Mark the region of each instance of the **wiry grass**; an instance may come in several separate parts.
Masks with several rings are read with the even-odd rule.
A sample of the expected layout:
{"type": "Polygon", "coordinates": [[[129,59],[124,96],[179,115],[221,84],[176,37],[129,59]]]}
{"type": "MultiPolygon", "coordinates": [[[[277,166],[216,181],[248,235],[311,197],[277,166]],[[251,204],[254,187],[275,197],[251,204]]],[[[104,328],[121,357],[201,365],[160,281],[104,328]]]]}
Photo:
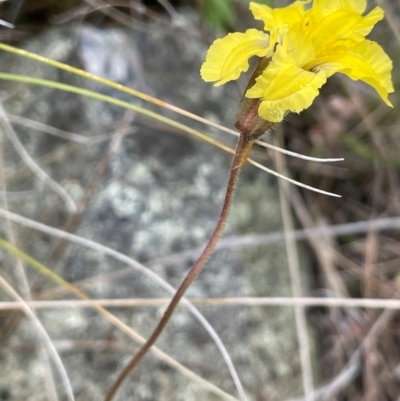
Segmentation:
{"type": "MultiPolygon", "coordinates": [[[[184,303],[203,325],[223,355],[241,399],[245,399],[246,383],[242,384],[225,347],[214,329],[194,306],[219,306],[230,309],[237,305],[251,307],[270,306],[291,307],[295,308],[303,372],[304,399],[391,400],[397,401],[396,392],[399,388],[396,367],[400,365],[398,311],[400,304],[398,299],[399,213],[398,117],[383,106],[377,106],[357,87],[336,79],[335,84],[342,87],[342,94],[331,97],[328,90],[322,95],[313,109],[300,118],[294,117],[283,126],[282,137],[288,149],[283,152],[290,155],[305,153],[304,161],[287,159],[287,167],[291,176],[299,180],[304,188],[317,187],[324,194],[333,192],[344,197],[343,202],[290,188],[282,191],[283,206],[287,199],[302,230],[294,230],[294,222],[286,219],[285,232],[227,237],[220,241],[219,249],[237,250],[286,240],[292,275],[293,297],[237,297],[196,299],[188,298],[184,303]],[[313,383],[306,344],[310,335],[305,328],[307,316],[311,318],[321,344],[317,363],[324,367],[322,375],[313,383]],[[306,239],[314,259],[307,270],[312,287],[309,291],[300,283],[294,239],[306,239]],[[315,168],[309,161],[337,161],[339,156],[346,156],[346,162],[338,167],[315,168]],[[314,291],[331,296],[322,298],[309,297],[314,291]],[[321,381],[328,384],[314,391],[321,381]],[[322,307],[327,309],[310,309],[305,307],[322,307]],[[385,309],[380,315],[377,309],[385,309]]],[[[136,269],[159,284],[171,295],[175,289],[157,275],[133,259],[110,248],[76,235],[8,211],[12,204],[0,210],[5,229],[12,221],[26,226],[0,243],[16,256],[1,272],[0,283],[13,301],[0,302],[0,311],[23,310],[34,324],[35,330],[46,338],[46,345],[59,370],[68,399],[73,400],[73,390],[68,383],[68,374],[57,355],[57,340],[53,344],[35,311],[45,309],[92,308],[135,341],[143,342],[144,338],[106,308],[158,307],[166,304],[167,299],[89,299],[80,288],[89,290],[98,284],[128,277],[136,269]],[[31,229],[55,236],[63,241],[73,241],[100,254],[108,254],[131,267],[98,275],[70,284],[45,268],[44,264],[24,253],[21,249],[31,249],[31,241],[39,241],[40,237],[32,236],[31,229]],[[29,274],[25,275],[21,260],[47,273],[58,286],[29,294],[32,285],[29,274]],[[53,300],[72,292],[81,300],[53,300]],[[17,280],[7,278],[15,267],[19,276],[17,280]]],[[[90,138],[33,121],[21,116],[11,116],[2,111],[3,130],[18,149],[21,156],[67,203],[70,211],[74,211],[73,201],[60,183],[55,182],[43,170],[46,164],[72,153],[77,146],[86,146],[110,139],[109,135],[101,134],[96,138],[90,138]],[[45,159],[34,160],[15,135],[12,124],[23,124],[74,143],[57,149],[45,159]]],[[[3,79],[17,79],[21,82],[48,85],[117,104],[178,129],[231,153],[232,148],[204,133],[152,111],[118,99],[60,83],[19,76],[2,74],[3,79]]],[[[108,85],[193,120],[234,135],[235,131],[144,94],[31,53],[14,49],[2,43],[1,48],[108,85]]],[[[97,173],[85,190],[86,197],[78,204],[78,213],[73,213],[65,230],[74,232],[79,224],[79,219],[90,207],[90,202],[100,180],[105,175],[117,141],[132,132],[125,120],[119,127],[113,143],[97,166],[97,173]]],[[[221,399],[236,400],[234,396],[196,374],[160,350],[154,349],[157,356],[221,399]]],[[[396,2],[376,0],[385,10],[391,33],[386,30],[383,34],[400,42],[396,2]]],[[[196,257],[200,249],[190,249],[149,262],[148,266],[181,264],[196,257]]],[[[130,26],[134,18],[100,1],[91,0],[86,2],[122,24],[130,26]]],[[[65,242],[60,242],[63,246],[53,250],[51,264],[64,263],[65,242]]],[[[277,173],[253,160],[248,161],[254,165],[280,177],[282,172],[282,158],[277,173]]],[[[48,374],[50,397],[55,399],[58,390],[48,374]]],[[[269,395],[250,392],[252,399],[268,400],[269,395]]],[[[22,168],[12,176],[30,178],[26,169],[22,168]]],[[[84,9],[76,10],[75,16],[95,10],[85,5],[84,9]]],[[[3,198],[19,195],[1,188],[3,198]]],[[[149,27],[142,21],[134,28],[146,31],[149,27]]],[[[170,14],[176,15],[168,2],[162,2],[170,14]]],[[[287,204],[283,209],[284,217],[288,218],[290,209],[287,204]]],[[[259,145],[275,150],[270,144],[259,145]]]]}

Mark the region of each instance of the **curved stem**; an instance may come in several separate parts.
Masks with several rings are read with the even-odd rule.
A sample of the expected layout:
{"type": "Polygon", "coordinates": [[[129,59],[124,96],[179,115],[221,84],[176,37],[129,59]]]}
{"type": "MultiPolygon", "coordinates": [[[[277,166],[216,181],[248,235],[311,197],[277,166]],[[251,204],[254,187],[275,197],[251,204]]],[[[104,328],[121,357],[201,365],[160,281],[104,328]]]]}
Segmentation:
{"type": "Polygon", "coordinates": [[[161,319],[151,335],[124,369],[115,382],[106,397],[104,401],[111,401],[122,383],[127,376],[137,365],[156,341],[166,326],[179,302],[190,285],[200,273],[215,247],[224,230],[227,221],[234,196],[234,192],[238,179],[241,168],[246,161],[248,155],[255,140],[244,134],[241,134],[238,141],[229,176],[226,193],[220,216],[218,222],[210,239],[199,258],[189,271],[174,295],[161,319]]]}

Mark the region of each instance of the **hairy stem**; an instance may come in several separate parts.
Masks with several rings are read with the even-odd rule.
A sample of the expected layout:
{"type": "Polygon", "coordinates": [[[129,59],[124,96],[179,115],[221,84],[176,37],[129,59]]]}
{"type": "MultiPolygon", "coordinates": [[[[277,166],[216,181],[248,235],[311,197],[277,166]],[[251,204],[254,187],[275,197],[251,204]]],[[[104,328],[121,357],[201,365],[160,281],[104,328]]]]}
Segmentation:
{"type": "Polygon", "coordinates": [[[237,144],[229,176],[225,198],[218,222],[210,239],[199,258],[189,271],[179,287],[158,324],[151,335],[124,369],[115,382],[106,397],[104,401],[111,401],[122,383],[127,376],[137,365],[156,341],[166,326],[179,302],[188,288],[201,271],[214,249],[224,230],[227,221],[234,196],[234,192],[238,179],[241,168],[246,161],[248,155],[255,140],[247,135],[241,134],[237,144]]]}

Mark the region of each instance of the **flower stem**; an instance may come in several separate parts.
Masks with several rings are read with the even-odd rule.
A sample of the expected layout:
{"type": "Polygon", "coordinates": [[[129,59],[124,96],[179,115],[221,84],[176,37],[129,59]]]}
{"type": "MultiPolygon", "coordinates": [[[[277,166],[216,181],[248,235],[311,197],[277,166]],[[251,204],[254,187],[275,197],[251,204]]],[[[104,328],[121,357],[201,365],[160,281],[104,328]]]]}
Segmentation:
{"type": "Polygon", "coordinates": [[[224,230],[227,221],[234,196],[234,192],[238,179],[241,168],[246,161],[249,153],[255,140],[246,134],[241,134],[238,141],[230,172],[224,201],[218,222],[210,239],[199,258],[189,271],[174,295],[161,319],[151,335],[124,369],[119,376],[106,396],[105,401],[111,401],[122,383],[127,376],[137,365],[156,341],[166,326],[179,302],[188,288],[201,271],[214,249],[224,230]]]}

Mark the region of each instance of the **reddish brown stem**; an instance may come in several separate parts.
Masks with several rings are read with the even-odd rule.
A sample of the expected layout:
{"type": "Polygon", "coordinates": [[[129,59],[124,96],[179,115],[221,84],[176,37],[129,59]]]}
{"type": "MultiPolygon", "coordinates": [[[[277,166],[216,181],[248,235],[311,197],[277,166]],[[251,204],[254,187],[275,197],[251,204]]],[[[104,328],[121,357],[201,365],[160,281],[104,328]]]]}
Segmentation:
{"type": "Polygon", "coordinates": [[[168,306],[163,316],[149,338],[142,346],[133,358],[121,373],[106,396],[105,401],[111,401],[122,383],[129,373],[134,369],[158,338],[170,319],[176,307],[183,296],[187,289],[201,271],[214,249],[223,232],[233,200],[234,192],[242,165],[246,162],[250,150],[254,142],[254,139],[250,139],[248,135],[241,134],[237,144],[229,176],[225,198],[219,219],[214,231],[200,257],[192,267],[182,282],[168,306]]]}

